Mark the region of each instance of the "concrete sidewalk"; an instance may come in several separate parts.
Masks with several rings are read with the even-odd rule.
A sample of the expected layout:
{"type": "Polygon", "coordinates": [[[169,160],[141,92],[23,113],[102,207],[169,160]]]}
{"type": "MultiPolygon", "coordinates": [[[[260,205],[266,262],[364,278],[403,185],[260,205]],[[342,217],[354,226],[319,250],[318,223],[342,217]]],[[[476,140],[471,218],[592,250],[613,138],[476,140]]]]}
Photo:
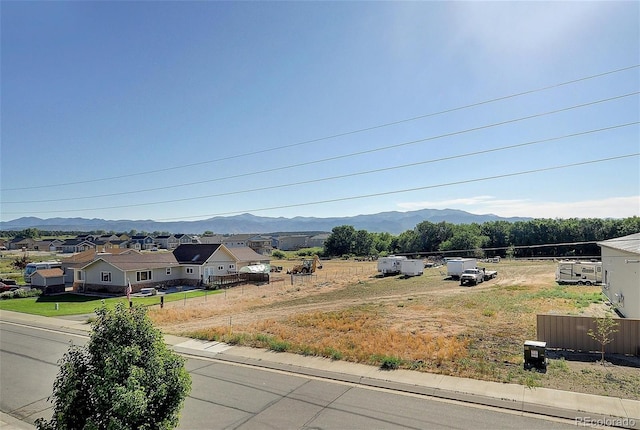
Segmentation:
{"type": "MultiPolygon", "coordinates": [[[[272,351],[197,340],[169,335],[165,335],[165,340],[176,352],[195,357],[208,358],[222,361],[296,373],[307,376],[325,378],[371,387],[382,388],[495,407],[574,420],[578,424],[640,429],[640,401],[541,388],[528,388],[521,385],[492,382],[405,370],[383,370],[373,366],[272,351]]],[[[90,327],[84,320],[41,317],[11,312],[1,311],[0,320],[45,328],[56,329],[77,334],[88,333],[90,327]]],[[[26,428],[22,427],[5,427],[4,416],[0,414],[0,428],[26,428]]]]}

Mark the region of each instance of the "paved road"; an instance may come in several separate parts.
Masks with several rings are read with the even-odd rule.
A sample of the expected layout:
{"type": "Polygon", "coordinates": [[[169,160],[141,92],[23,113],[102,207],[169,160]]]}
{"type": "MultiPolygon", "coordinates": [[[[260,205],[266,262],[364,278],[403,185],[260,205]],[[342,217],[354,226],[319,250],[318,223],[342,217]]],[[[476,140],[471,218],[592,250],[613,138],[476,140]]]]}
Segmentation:
{"type": "MultiPolygon", "coordinates": [[[[428,428],[465,429],[477,428],[550,429],[576,428],[573,422],[538,417],[451,401],[437,400],[417,395],[406,394],[248,366],[221,362],[215,360],[190,358],[187,363],[193,382],[193,388],[182,412],[180,429],[361,429],[365,428],[386,429],[424,429],[428,428]]],[[[32,423],[38,417],[51,418],[51,406],[47,399],[57,372],[57,362],[68,348],[70,341],[82,345],[87,338],[50,330],[0,322],[0,411],[32,423]]]]}

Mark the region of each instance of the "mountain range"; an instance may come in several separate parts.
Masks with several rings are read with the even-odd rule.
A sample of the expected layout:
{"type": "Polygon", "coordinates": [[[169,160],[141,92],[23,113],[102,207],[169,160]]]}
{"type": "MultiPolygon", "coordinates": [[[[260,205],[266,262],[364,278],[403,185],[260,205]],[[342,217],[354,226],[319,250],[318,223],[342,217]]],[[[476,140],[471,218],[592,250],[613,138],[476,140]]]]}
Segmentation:
{"type": "Polygon", "coordinates": [[[83,232],[103,230],[109,232],[129,232],[133,230],[140,232],[158,232],[198,234],[208,231],[218,234],[232,234],[255,233],[324,231],[329,233],[335,226],[350,225],[357,230],[365,230],[369,232],[385,232],[395,235],[414,228],[419,222],[428,221],[434,223],[445,222],[456,224],[482,223],[492,221],[504,221],[513,222],[530,220],[531,218],[514,217],[506,218],[491,214],[478,215],[459,210],[449,209],[424,209],[415,211],[401,212],[393,211],[374,214],[345,217],[318,218],[314,217],[263,217],[250,214],[222,217],[215,217],[203,220],[191,221],[161,222],[150,220],[113,220],[78,218],[53,218],[43,219],[35,217],[24,217],[0,223],[0,231],[16,231],[32,228],[49,231],[72,231],[83,232]]]}

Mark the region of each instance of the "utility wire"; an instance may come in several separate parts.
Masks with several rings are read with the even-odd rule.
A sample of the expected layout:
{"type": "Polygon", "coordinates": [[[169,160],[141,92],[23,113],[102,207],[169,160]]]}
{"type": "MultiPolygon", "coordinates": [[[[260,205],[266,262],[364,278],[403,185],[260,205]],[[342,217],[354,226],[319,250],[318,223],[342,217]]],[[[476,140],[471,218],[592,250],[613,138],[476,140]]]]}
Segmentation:
{"type": "MultiPolygon", "coordinates": [[[[394,170],[468,157],[502,151],[580,136],[636,125],[640,124],[640,121],[628,123],[554,137],[479,151],[445,157],[389,167],[351,173],[347,174],[304,181],[236,191],[175,200],[146,203],[147,204],[157,204],[180,201],[201,199],[269,190],[321,182],[394,170]]],[[[111,197],[187,186],[219,181],[225,179],[276,171],[299,166],[291,165],[275,169],[271,169],[224,178],[219,178],[185,184],[140,190],[81,197],[51,199],[27,201],[4,201],[3,204],[17,204],[40,203],[67,201],[72,201],[85,199],[111,197]]],[[[313,163],[324,161],[320,160],[313,163]]]]}
{"type": "MultiPolygon", "coordinates": [[[[362,199],[424,190],[491,180],[561,169],[586,165],[640,156],[640,153],[629,154],[594,160],[530,170],[465,180],[433,185],[370,194],[323,200],[319,201],[261,208],[204,215],[191,216],[176,218],[162,218],[156,220],[158,221],[167,220],[197,218],[229,215],[250,212],[259,212],[278,209],[307,206],[359,199],[362,199]]],[[[208,197],[197,197],[195,198],[188,198],[171,200],[158,203],[147,203],[133,204],[95,208],[56,210],[32,212],[32,214],[43,213],[58,213],[81,212],[109,209],[117,209],[135,207],[148,206],[157,204],[172,203],[180,202],[208,197]]],[[[5,214],[14,214],[11,212],[5,212],[5,214]]]]}
{"type": "Polygon", "coordinates": [[[176,166],[153,170],[122,175],[70,182],[26,187],[8,188],[0,189],[0,191],[12,191],[49,188],[106,181],[159,173],[209,164],[217,162],[225,161],[287,149],[360,133],[392,126],[427,118],[446,114],[522,96],[553,89],[629,70],[640,67],[639,64],[630,66],[564,82],[548,86],[500,97],[427,114],[373,126],[294,143],[252,152],[244,153],[221,158],[176,166]]]}

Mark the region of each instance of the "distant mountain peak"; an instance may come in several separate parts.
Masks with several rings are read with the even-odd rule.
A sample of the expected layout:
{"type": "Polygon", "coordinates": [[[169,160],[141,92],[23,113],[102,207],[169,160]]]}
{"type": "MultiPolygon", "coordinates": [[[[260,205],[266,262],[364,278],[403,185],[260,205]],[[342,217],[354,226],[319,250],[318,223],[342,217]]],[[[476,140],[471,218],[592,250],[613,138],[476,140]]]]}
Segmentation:
{"type": "Polygon", "coordinates": [[[335,227],[343,225],[351,225],[358,230],[362,229],[371,232],[385,232],[396,235],[413,228],[421,222],[426,221],[435,223],[444,222],[455,224],[481,223],[500,220],[510,222],[530,220],[532,218],[505,218],[491,214],[479,215],[455,209],[423,209],[409,212],[390,211],[373,214],[365,214],[347,217],[338,217],[322,218],[297,216],[293,218],[277,217],[262,217],[247,213],[225,217],[215,217],[204,220],[192,221],[161,222],[150,220],[107,220],[95,218],[91,219],[77,217],[73,218],[55,218],[43,219],[35,217],[24,217],[14,220],[0,223],[0,230],[23,230],[29,228],[52,231],[95,231],[99,230],[121,232],[127,232],[132,230],[149,232],[162,231],[173,233],[184,233],[201,234],[205,231],[211,231],[218,234],[267,233],[273,232],[330,231],[335,227]]]}

